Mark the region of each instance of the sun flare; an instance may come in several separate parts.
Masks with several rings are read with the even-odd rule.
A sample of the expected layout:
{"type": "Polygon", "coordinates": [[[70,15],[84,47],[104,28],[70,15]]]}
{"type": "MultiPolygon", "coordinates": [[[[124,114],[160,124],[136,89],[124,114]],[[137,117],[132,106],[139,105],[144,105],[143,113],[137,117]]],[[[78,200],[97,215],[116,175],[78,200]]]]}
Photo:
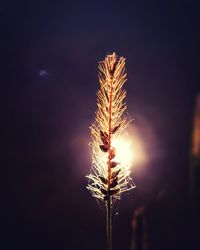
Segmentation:
{"type": "Polygon", "coordinates": [[[128,171],[132,165],[133,159],[133,150],[132,145],[133,147],[131,140],[125,137],[121,136],[118,137],[114,137],[112,142],[112,146],[115,148],[116,152],[116,156],[115,159],[117,163],[118,161],[121,167],[122,168],[126,168],[128,171]]]}

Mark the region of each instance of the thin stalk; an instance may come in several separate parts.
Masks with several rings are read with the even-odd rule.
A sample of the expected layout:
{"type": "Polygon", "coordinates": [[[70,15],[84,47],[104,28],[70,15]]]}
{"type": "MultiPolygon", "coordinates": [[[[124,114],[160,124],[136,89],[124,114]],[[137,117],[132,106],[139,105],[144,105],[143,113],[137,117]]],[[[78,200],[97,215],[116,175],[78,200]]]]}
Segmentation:
{"type": "Polygon", "coordinates": [[[110,195],[106,203],[106,216],[107,232],[107,250],[112,250],[112,199],[110,195]]]}
{"type": "Polygon", "coordinates": [[[107,233],[107,250],[112,250],[112,203],[112,198],[109,193],[110,193],[111,175],[111,139],[112,121],[112,99],[113,83],[113,79],[111,79],[110,84],[110,89],[109,114],[109,121],[108,127],[109,125],[108,136],[108,196],[106,204],[106,209],[107,233]]]}

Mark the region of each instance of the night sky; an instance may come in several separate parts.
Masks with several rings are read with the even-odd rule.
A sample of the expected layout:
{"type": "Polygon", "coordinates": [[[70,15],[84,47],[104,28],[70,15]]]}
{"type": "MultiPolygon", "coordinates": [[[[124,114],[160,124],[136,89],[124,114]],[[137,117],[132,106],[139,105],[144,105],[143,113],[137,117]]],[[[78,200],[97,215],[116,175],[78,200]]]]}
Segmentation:
{"type": "MultiPolygon", "coordinates": [[[[129,116],[135,119],[131,126],[142,142],[147,160],[133,168],[133,178],[137,188],[123,197],[115,212],[113,227],[114,250],[129,250],[131,242],[131,222],[134,211],[141,206],[145,207],[149,250],[182,249],[194,249],[194,245],[200,243],[197,237],[199,230],[190,218],[188,187],[189,157],[193,116],[196,98],[200,88],[200,28],[200,1],[187,0],[177,1],[96,1],[90,2],[45,1],[3,1],[0,8],[1,16],[1,123],[1,213],[1,249],[24,250],[64,249],[75,250],[104,250],[106,245],[104,212],[85,187],[87,183],[85,176],[89,171],[91,163],[88,145],[90,139],[89,126],[93,122],[96,108],[96,94],[98,87],[98,62],[108,54],[114,52],[126,58],[128,78],[126,85],[129,116]]],[[[196,216],[195,221],[200,221],[196,216]]]]}

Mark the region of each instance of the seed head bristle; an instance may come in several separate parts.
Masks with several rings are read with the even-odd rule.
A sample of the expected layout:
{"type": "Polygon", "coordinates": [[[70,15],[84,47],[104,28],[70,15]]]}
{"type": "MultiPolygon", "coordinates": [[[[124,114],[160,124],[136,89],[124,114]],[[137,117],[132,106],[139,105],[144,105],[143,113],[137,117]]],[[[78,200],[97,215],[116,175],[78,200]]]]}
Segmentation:
{"type": "Polygon", "coordinates": [[[126,107],[125,100],[126,93],[123,86],[126,81],[125,62],[125,58],[119,57],[114,53],[110,55],[107,55],[105,59],[99,63],[99,78],[100,86],[97,95],[97,109],[95,121],[90,127],[91,133],[91,142],[90,144],[92,152],[92,165],[90,174],[86,177],[90,180],[87,187],[95,198],[106,201],[110,196],[119,200],[122,193],[134,188],[135,186],[130,176],[130,171],[129,167],[123,165],[123,162],[115,162],[116,152],[115,148],[113,145],[113,139],[121,134],[126,128],[129,122],[129,121],[125,115],[126,107]]]}

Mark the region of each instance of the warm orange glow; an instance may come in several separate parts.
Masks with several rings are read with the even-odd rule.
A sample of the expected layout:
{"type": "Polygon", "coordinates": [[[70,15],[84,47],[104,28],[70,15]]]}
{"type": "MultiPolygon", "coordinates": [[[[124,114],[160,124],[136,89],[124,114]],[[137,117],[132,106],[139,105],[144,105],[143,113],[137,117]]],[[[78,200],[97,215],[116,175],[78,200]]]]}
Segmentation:
{"type": "Polygon", "coordinates": [[[194,119],[194,123],[193,136],[192,151],[193,155],[199,157],[200,155],[200,93],[197,99],[194,119]]]}

